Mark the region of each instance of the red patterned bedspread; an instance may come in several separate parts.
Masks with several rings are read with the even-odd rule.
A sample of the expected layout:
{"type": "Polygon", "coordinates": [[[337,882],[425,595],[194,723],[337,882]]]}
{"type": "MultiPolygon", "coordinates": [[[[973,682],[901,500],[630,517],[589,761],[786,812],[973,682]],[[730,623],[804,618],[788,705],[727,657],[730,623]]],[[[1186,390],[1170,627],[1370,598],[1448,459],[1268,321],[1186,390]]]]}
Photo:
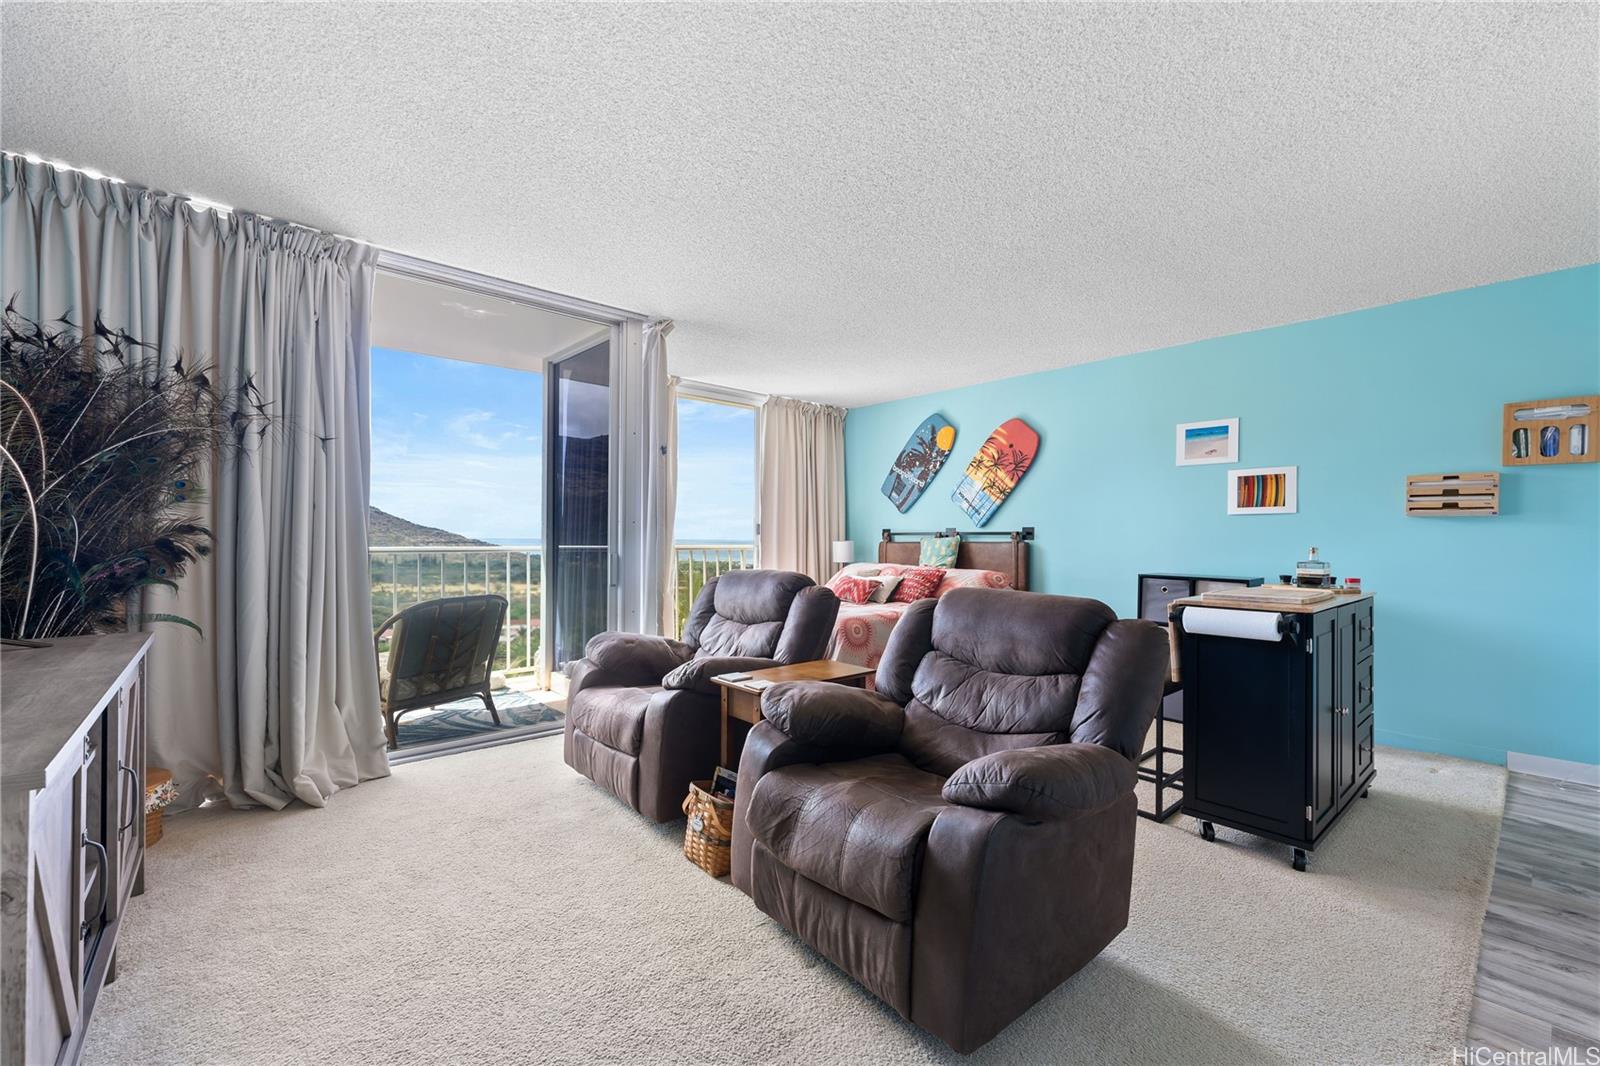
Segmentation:
{"type": "MultiPolygon", "coordinates": [[[[876,667],[885,649],[889,635],[909,604],[896,602],[857,604],[841,603],[826,657],[868,667],[876,667]]],[[[967,587],[1010,588],[1009,576],[998,571],[949,569],[935,594],[939,597],[954,588],[967,587]]],[[[844,567],[840,573],[857,576],[894,575],[911,568],[892,564],[858,563],[844,567]]]]}

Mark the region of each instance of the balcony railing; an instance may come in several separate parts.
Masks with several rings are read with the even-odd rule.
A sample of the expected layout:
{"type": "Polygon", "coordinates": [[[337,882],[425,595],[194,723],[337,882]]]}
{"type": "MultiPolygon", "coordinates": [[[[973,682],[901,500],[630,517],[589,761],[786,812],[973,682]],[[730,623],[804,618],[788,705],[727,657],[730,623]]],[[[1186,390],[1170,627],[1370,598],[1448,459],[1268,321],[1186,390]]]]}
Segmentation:
{"type": "Polygon", "coordinates": [[[756,553],[754,544],[731,544],[676,544],[679,633],[695,598],[709,579],[732,570],[747,570],[755,568],[756,553]]]}
{"type": "MultiPolygon", "coordinates": [[[[540,645],[540,599],[544,584],[544,554],[538,546],[411,545],[369,547],[374,630],[389,616],[412,604],[439,597],[487,593],[504,595],[509,603],[509,613],[494,667],[504,671],[536,670],[540,645]]],[[[754,569],[756,552],[754,544],[700,543],[676,545],[679,625],[687,618],[690,606],[707,581],[728,571],[754,569]]]]}
{"type": "Polygon", "coordinates": [[[543,554],[538,546],[411,545],[369,547],[369,570],[372,590],[374,630],[389,616],[414,603],[447,596],[490,593],[505,596],[510,606],[494,668],[510,672],[536,669],[540,644],[540,598],[543,587],[543,554]]]}

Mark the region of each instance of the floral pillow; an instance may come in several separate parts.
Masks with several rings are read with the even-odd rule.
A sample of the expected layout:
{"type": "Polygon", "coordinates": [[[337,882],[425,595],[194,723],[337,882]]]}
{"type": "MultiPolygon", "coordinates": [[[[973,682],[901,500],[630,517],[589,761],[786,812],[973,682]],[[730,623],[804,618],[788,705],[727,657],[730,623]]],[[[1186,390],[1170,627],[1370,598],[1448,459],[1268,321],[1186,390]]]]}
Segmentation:
{"type": "Polygon", "coordinates": [[[883,584],[879,579],[842,574],[829,581],[829,586],[842,602],[857,604],[867,603],[870,596],[883,584]]]}
{"type": "Polygon", "coordinates": [[[946,568],[953,567],[956,563],[960,542],[959,536],[939,537],[921,537],[919,551],[919,566],[946,568]]]}
{"type": "Polygon", "coordinates": [[[909,568],[902,574],[900,583],[893,591],[889,602],[910,602],[934,596],[944,577],[945,570],[937,567],[919,567],[909,568]]]}

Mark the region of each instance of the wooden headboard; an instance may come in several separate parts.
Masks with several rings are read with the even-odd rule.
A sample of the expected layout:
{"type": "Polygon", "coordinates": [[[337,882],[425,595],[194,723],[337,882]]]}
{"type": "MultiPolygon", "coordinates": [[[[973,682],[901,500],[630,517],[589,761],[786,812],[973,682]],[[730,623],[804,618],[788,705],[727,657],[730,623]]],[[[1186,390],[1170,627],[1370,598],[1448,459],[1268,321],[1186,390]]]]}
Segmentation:
{"type": "Polygon", "coordinates": [[[952,529],[937,531],[896,531],[884,529],[878,547],[878,563],[915,566],[919,560],[921,538],[928,536],[957,536],[961,538],[955,566],[960,569],[978,569],[998,571],[1010,576],[1013,589],[1028,590],[1030,542],[1034,539],[1034,527],[1013,531],[959,531],[952,529]]]}

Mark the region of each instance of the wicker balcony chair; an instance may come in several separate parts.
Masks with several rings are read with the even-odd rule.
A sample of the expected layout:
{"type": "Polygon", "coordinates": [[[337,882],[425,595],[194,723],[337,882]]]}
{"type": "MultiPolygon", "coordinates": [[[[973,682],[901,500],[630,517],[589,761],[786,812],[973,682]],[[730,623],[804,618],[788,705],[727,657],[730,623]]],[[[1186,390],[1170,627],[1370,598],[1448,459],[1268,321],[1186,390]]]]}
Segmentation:
{"type": "Polygon", "coordinates": [[[481,697],[497,726],[502,724],[491,694],[492,663],[507,613],[508,601],[499,595],[471,595],[430,600],[407,607],[384,621],[373,636],[379,663],[381,707],[389,750],[397,748],[397,721],[404,712],[434,706],[470,696],[481,697]],[[393,631],[386,663],[379,648],[385,632],[393,631]]]}

